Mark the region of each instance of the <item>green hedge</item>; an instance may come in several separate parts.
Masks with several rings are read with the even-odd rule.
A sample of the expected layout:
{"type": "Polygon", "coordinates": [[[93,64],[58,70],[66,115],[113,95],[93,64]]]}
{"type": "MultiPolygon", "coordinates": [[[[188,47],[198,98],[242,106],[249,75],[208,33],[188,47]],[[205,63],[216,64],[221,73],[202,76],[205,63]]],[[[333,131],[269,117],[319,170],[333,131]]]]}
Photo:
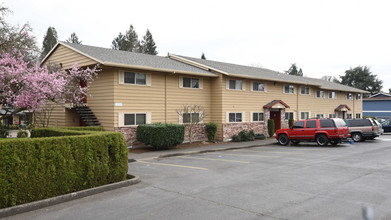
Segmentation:
{"type": "Polygon", "coordinates": [[[215,140],[217,132],[218,125],[216,123],[212,122],[209,123],[205,125],[205,129],[207,134],[208,140],[209,142],[213,142],[215,140]]]}
{"type": "Polygon", "coordinates": [[[74,131],[63,129],[53,129],[43,128],[34,130],[35,135],[49,134],[53,137],[55,133],[62,137],[34,138],[25,138],[4,140],[0,142],[0,208],[3,208],[56,196],[102,185],[125,180],[128,168],[127,156],[128,150],[123,135],[118,132],[108,132],[74,131]],[[78,136],[63,136],[65,134],[78,136]]]}
{"type": "Polygon", "coordinates": [[[250,141],[254,141],[255,137],[255,134],[253,130],[245,131],[247,130],[244,130],[240,131],[238,135],[233,135],[232,137],[232,141],[235,142],[250,141]]]}
{"type": "Polygon", "coordinates": [[[184,141],[185,127],[184,125],[172,124],[155,123],[153,124],[149,124],[139,125],[137,129],[137,140],[147,145],[152,145],[156,150],[163,149],[169,147],[178,145],[184,141]]]}
{"type": "Polygon", "coordinates": [[[267,121],[268,125],[268,131],[269,137],[272,137],[274,135],[275,131],[275,123],[273,119],[270,119],[267,121]]]}

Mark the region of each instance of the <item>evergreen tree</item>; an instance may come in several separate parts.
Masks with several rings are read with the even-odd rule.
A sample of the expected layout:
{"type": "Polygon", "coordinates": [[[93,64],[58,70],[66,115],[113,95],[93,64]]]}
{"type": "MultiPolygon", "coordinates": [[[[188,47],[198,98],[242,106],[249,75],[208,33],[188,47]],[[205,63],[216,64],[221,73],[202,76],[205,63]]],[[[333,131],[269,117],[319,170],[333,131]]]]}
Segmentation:
{"type": "MultiPolygon", "coordinates": [[[[365,66],[359,66],[345,71],[345,75],[341,76],[340,75],[341,80],[341,84],[353,87],[364,90],[370,92],[371,95],[377,94],[377,93],[381,92],[382,86],[383,81],[378,79],[376,75],[371,72],[369,67],[365,66]]],[[[364,96],[369,96],[366,94],[364,94],[364,96]]]]}
{"type": "Polygon", "coordinates": [[[206,60],[205,54],[203,52],[201,58],[202,59],[206,60]]]}
{"type": "Polygon", "coordinates": [[[151,33],[148,28],[146,32],[146,33],[141,42],[142,53],[154,55],[157,55],[158,53],[155,41],[154,41],[151,33]]]}
{"type": "Polygon", "coordinates": [[[71,35],[66,41],[68,43],[82,44],[82,41],[79,41],[78,37],[77,36],[74,31],[71,35]]]}
{"type": "Polygon", "coordinates": [[[290,65],[292,66],[289,68],[290,69],[284,72],[289,75],[303,76],[303,73],[301,68],[298,69],[298,68],[295,63],[290,65]]]}
{"type": "Polygon", "coordinates": [[[41,60],[46,56],[57,43],[58,41],[57,33],[54,27],[49,27],[45,36],[44,37],[43,43],[41,56],[41,60]]]}
{"type": "Polygon", "coordinates": [[[125,35],[124,35],[120,32],[118,36],[112,41],[112,49],[127,51],[134,52],[138,52],[139,49],[138,46],[139,45],[138,36],[134,29],[132,25],[131,24],[129,30],[126,31],[125,35]]]}

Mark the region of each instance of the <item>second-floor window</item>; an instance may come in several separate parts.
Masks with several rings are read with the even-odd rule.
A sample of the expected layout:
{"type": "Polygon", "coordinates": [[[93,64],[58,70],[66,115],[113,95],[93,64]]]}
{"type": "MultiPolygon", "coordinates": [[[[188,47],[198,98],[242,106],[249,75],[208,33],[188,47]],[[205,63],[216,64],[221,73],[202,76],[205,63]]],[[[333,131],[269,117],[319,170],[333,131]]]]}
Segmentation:
{"type": "Polygon", "coordinates": [[[356,94],[356,100],[361,100],[361,94],[356,94]]]}
{"type": "Polygon", "coordinates": [[[253,91],[265,91],[265,84],[260,82],[253,82],[253,91]]]}
{"type": "Polygon", "coordinates": [[[199,83],[199,79],[197,78],[191,78],[183,77],[183,87],[186,88],[200,88],[199,83]]]}
{"type": "Polygon", "coordinates": [[[309,87],[301,87],[300,90],[300,94],[305,95],[306,95],[310,94],[310,90],[309,87]]]}
{"type": "Polygon", "coordinates": [[[316,93],[316,97],[319,98],[324,98],[324,91],[320,90],[319,89],[316,93]]]}
{"type": "Polygon", "coordinates": [[[243,81],[241,80],[229,80],[229,89],[234,90],[242,90],[243,88],[243,81]]]}
{"type": "Polygon", "coordinates": [[[294,94],[295,92],[295,87],[292,85],[285,85],[284,88],[284,93],[290,94],[294,94]]]}
{"type": "Polygon", "coordinates": [[[147,78],[145,73],[126,72],[124,72],[124,73],[124,83],[127,84],[133,84],[142,85],[146,85],[146,78],[147,78]]]}
{"type": "Polygon", "coordinates": [[[349,100],[352,100],[352,93],[347,93],[346,97],[348,101],[349,100]]]}
{"type": "Polygon", "coordinates": [[[329,94],[329,98],[331,99],[335,99],[336,97],[336,93],[334,91],[330,91],[329,94]]]}

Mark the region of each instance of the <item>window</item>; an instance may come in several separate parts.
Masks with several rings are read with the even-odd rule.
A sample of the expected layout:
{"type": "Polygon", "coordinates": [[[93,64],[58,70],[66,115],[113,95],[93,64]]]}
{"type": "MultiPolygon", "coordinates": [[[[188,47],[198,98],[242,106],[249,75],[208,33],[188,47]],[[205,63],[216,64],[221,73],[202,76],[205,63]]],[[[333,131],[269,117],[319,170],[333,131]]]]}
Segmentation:
{"type": "Polygon", "coordinates": [[[186,123],[199,122],[200,118],[199,120],[200,113],[183,113],[183,123],[186,123]]]}
{"type": "Polygon", "coordinates": [[[285,112],[285,119],[287,120],[294,119],[294,112],[285,112]]]}
{"type": "Polygon", "coordinates": [[[316,118],[319,119],[324,118],[324,114],[316,114],[316,118]]]}
{"type": "Polygon", "coordinates": [[[308,120],[310,121],[306,121],[306,128],[316,128],[317,127],[316,124],[316,120],[308,120]]]}
{"type": "Polygon", "coordinates": [[[334,91],[330,91],[329,94],[329,98],[331,99],[335,99],[336,97],[336,93],[334,91]]]}
{"type": "Polygon", "coordinates": [[[324,91],[318,90],[316,93],[316,97],[319,98],[324,98],[324,91]]]}
{"type": "Polygon", "coordinates": [[[264,121],[264,113],[262,112],[254,112],[253,115],[253,120],[251,121],[264,121]]]}
{"type": "Polygon", "coordinates": [[[263,83],[257,82],[253,82],[253,91],[265,91],[265,84],[263,83]]]}
{"type": "Polygon", "coordinates": [[[229,80],[229,89],[236,90],[242,90],[243,82],[242,80],[229,80]]]}
{"type": "Polygon", "coordinates": [[[242,113],[229,113],[229,122],[242,122],[242,113]]]}
{"type": "Polygon", "coordinates": [[[304,121],[299,121],[295,123],[292,127],[293,128],[304,128],[304,121]]]}
{"type": "Polygon", "coordinates": [[[329,114],[329,118],[335,118],[335,114],[329,114]]]}
{"type": "Polygon", "coordinates": [[[356,100],[361,100],[361,94],[356,94],[356,100]]]}
{"type": "Polygon", "coordinates": [[[333,120],[329,119],[323,119],[325,120],[320,120],[320,124],[321,128],[324,128],[335,127],[334,124],[333,120]]]}
{"type": "Polygon", "coordinates": [[[346,116],[347,119],[352,119],[352,114],[347,114],[347,118],[346,116]]]}
{"type": "Polygon", "coordinates": [[[347,97],[346,95],[347,100],[352,100],[352,93],[347,93],[347,97]]]}
{"type": "Polygon", "coordinates": [[[361,114],[360,113],[356,113],[356,117],[354,118],[361,118],[361,114]]]}
{"type": "Polygon", "coordinates": [[[146,124],[146,114],[142,113],[140,114],[124,114],[124,125],[135,125],[146,124]]]}
{"type": "Polygon", "coordinates": [[[124,83],[129,84],[146,85],[146,74],[144,73],[126,72],[124,72],[124,83]]]}
{"type": "Polygon", "coordinates": [[[301,112],[300,115],[300,119],[303,119],[301,120],[305,119],[309,119],[310,113],[308,112],[301,112]]]}
{"type": "Polygon", "coordinates": [[[310,90],[309,87],[301,87],[300,90],[300,94],[305,95],[309,95],[310,94],[310,90]]]}
{"type": "Polygon", "coordinates": [[[290,94],[294,94],[295,92],[295,87],[292,85],[285,85],[284,88],[284,93],[290,94]]]}
{"type": "Polygon", "coordinates": [[[199,83],[200,80],[197,78],[189,78],[183,77],[183,87],[186,88],[200,88],[199,83]]]}

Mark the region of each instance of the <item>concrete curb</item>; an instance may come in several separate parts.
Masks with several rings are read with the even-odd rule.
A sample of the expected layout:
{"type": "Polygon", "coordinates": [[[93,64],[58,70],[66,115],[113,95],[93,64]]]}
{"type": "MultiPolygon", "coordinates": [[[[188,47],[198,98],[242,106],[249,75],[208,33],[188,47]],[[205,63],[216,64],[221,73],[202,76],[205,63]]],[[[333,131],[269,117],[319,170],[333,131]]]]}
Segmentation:
{"type": "Polygon", "coordinates": [[[124,181],[119,182],[105,185],[89,189],[84,190],[63,195],[46,199],[33,202],[19,205],[11,207],[0,209],[0,218],[2,218],[22,213],[31,211],[66,202],[70,201],[93,195],[104,192],[132,185],[139,183],[141,181],[139,177],[127,174],[127,178],[131,178],[124,181]]]}
{"type": "MultiPolygon", "coordinates": [[[[232,150],[241,149],[251,148],[264,146],[271,145],[270,143],[262,143],[264,144],[248,145],[249,146],[231,147],[221,148],[204,150],[196,151],[192,151],[173,153],[163,154],[156,157],[153,158],[163,158],[180,156],[191,155],[205,153],[213,152],[226,151],[232,150]]],[[[129,163],[136,162],[139,160],[144,160],[142,159],[137,159],[129,158],[128,161],[129,163]]],[[[274,145],[274,144],[275,143],[271,144],[274,145]]]]}

